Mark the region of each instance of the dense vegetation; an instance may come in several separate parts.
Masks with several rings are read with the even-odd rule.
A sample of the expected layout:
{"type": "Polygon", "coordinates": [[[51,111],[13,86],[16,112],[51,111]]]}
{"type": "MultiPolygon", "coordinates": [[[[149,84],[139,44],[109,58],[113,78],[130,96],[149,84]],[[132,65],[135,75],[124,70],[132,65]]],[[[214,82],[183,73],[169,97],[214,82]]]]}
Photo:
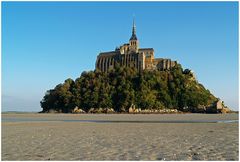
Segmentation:
{"type": "Polygon", "coordinates": [[[83,72],[80,77],[75,80],[68,79],[62,84],[57,85],[55,88],[47,91],[41,102],[41,107],[43,108],[43,112],[48,112],[50,109],[66,113],[71,112],[77,106],[87,112],[91,108],[99,109],[100,108],[112,108],[117,112],[126,112],[133,103],[137,108],[146,109],[153,109],[174,108],[180,110],[182,110],[187,107],[194,108],[200,105],[208,105],[216,101],[216,98],[200,84],[195,79],[192,73],[188,70],[183,71],[182,66],[178,65],[174,68],[167,71],[144,71],[139,73],[135,68],[123,67],[118,66],[113,70],[107,73],[102,72],[95,70],[96,71],[83,72]]]}

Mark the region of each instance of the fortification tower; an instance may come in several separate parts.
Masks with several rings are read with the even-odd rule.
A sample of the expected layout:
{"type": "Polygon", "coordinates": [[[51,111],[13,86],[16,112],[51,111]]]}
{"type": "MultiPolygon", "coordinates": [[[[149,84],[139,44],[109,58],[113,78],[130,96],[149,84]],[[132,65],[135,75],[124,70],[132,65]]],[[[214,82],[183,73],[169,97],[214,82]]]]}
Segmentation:
{"type": "Polygon", "coordinates": [[[136,27],[134,19],[133,20],[132,35],[129,41],[129,48],[130,52],[132,52],[137,53],[139,48],[139,44],[136,34],[136,27]]]}

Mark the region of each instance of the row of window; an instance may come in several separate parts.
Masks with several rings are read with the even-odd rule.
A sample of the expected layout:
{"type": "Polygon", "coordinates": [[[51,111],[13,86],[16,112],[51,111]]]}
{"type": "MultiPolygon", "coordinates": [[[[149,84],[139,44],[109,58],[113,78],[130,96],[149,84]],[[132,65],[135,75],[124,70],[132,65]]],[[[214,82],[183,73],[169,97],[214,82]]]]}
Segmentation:
{"type": "Polygon", "coordinates": [[[130,44],[133,45],[137,45],[137,42],[133,41],[131,41],[130,44]]]}

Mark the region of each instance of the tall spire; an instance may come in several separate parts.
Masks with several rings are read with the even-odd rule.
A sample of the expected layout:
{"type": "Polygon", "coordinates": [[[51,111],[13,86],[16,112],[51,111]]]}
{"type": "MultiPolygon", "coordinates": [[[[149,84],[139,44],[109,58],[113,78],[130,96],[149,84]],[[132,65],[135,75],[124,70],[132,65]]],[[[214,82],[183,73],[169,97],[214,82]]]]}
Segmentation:
{"type": "Polygon", "coordinates": [[[133,18],[133,24],[132,31],[132,35],[130,39],[131,40],[137,40],[136,31],[135,18],[133,18]]]}
{"type": "Polygon", "coordinates": [[[135,19],[133,17],[133,22],[132,35],[136,35],[136,30],[135,19]]]}

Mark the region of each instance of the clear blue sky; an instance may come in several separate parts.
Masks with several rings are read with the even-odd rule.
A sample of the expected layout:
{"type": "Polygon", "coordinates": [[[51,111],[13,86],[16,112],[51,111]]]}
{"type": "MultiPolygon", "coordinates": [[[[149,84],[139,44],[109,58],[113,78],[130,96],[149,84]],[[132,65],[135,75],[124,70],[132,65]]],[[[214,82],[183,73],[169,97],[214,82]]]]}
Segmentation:
{"type": "Polygon", "coordinates": [[[227,105],[236,110],[238,109],[238,2],[103,2],[2,2],[2,111],[41,111],[39,103],[47,89],[53,88],[58,84],[63,82],[68,78],[76,79],[85,70],[94,70],[96,57],[100,51],[107,51],[114,50],[116,46],[127,43],[131,35],[133,13],[135,15],[137,30],[137,35],[140,42],[140,47],[150,47],[155,49],[155,57],[171,58],[182,64],[183,68],[190,68],[195,72],[199,81],[216,96],[224,100],[227,105]]]}

